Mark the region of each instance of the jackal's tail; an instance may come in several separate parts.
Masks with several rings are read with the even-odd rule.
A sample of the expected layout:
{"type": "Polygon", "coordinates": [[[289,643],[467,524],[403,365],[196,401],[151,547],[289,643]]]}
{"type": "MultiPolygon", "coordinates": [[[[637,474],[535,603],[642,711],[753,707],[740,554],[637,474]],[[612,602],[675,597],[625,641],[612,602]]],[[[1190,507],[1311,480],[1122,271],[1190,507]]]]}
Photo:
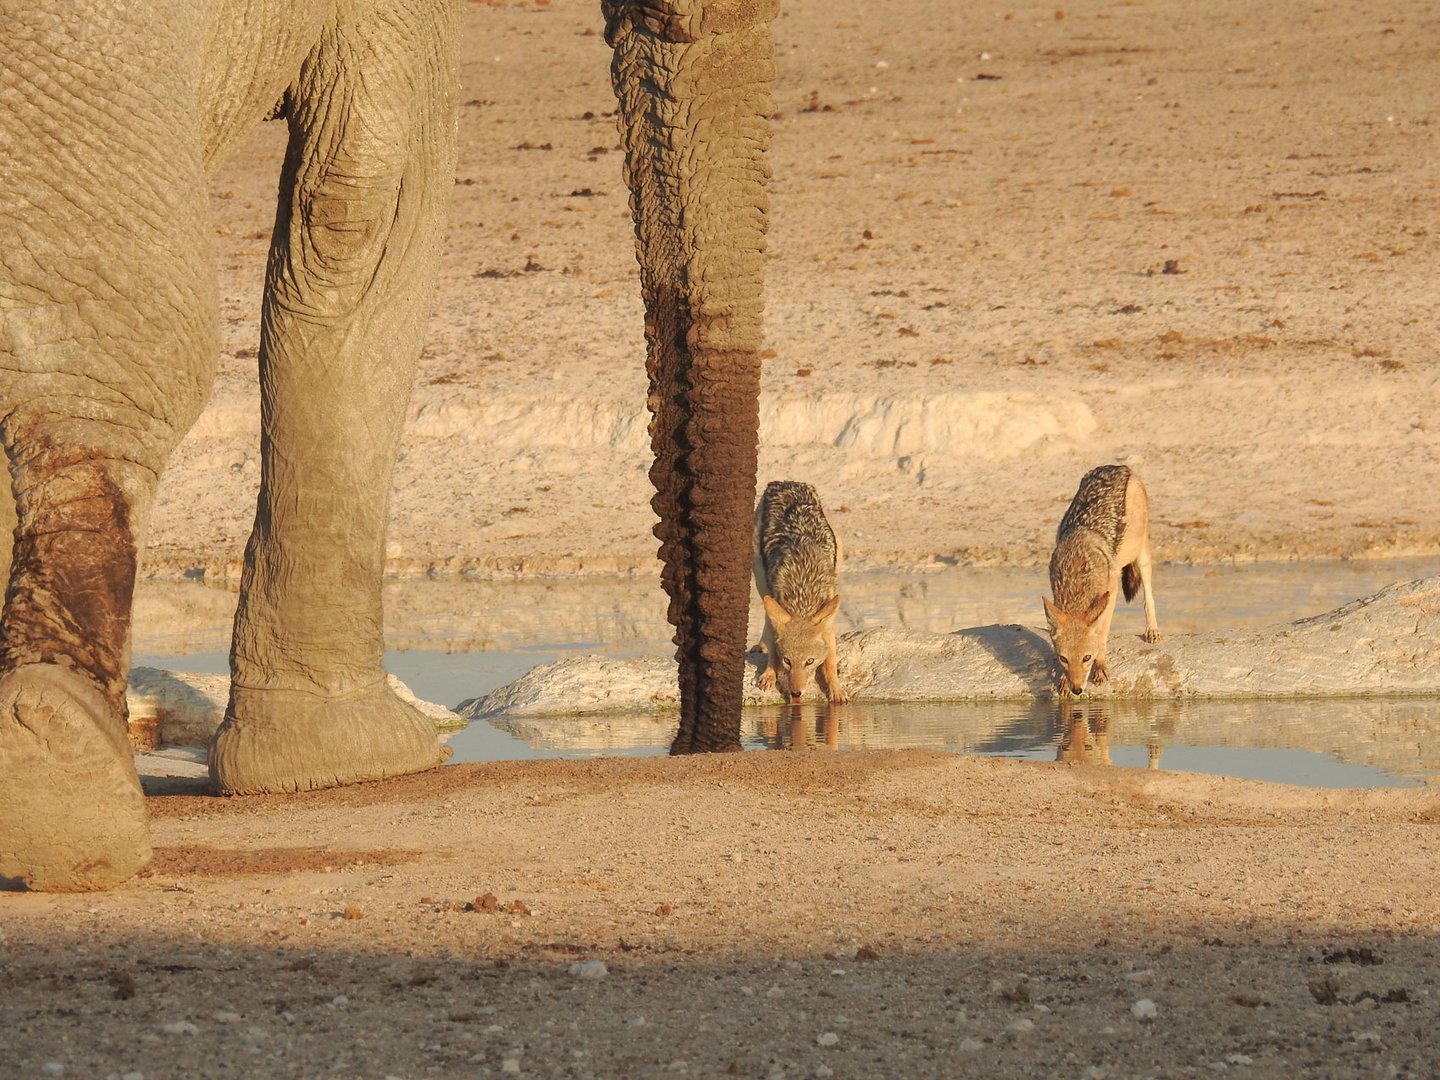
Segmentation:
{"type": "Polygon", "coordinates": [[[1121,583],[1125,601],[1131,601],[1140,590],[1141,586],[1141,580],[1137,563],[1132,563],[1122,568],[1121,583]]]}

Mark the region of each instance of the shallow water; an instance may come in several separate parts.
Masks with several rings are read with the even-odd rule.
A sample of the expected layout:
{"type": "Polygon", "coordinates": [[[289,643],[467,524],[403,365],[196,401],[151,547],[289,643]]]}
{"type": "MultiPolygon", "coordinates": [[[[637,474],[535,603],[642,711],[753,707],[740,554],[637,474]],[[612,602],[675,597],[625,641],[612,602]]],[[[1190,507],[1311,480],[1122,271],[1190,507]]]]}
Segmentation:
{"type": "MultiPolygon", "coordinates": [[[[1378,787],[1440,782],[1440,698],[1288,702],[1084,703],[1064,715],[1055,703],[889,704],[857,702],[833,711],[819,704],[748,709],[742,725],[746,748],[920,747],[1033,760],[1077,759],[1237,776],[1312,786],[1378,787]]],[[[670,650],[658,585],[648,578],[495,582],[418,581],[387,584],[387,667],[422,698],[454,707],[508,682],[535,666],[578,653],[623,656],[666,655],[670,650]]],[[[1284,622],[1335,608],[1387,585],[1437,572],[1440,559],[1156,568],[1159,625],[1170,635],[1284,622]]],[[[994,623],[1039,623],[1044,570],[948,568],[928,573],[865,572],[846,575],[840,630],[886,625],[937,633],[994,623]]],[[[674,729],[670,716],[628,716],[473,723],[451,739],[456,761],[665,753],[674,729]]],[[[137,598],[134,664],[177,670],[224,672],[233,596],[201,586],[146,583],[137,598]]],[[[1144,621],[1138,605],[1118,609],[1113,634],[1139,632],[1144,621]]],[[[752,641],[759,635],[758,604],[752,614],[752,641]]]]}

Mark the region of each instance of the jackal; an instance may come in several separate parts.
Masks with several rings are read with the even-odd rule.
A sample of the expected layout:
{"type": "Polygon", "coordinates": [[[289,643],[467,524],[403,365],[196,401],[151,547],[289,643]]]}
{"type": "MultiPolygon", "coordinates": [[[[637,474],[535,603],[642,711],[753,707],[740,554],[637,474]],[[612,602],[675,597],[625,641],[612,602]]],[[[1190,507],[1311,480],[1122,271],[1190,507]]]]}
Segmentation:
{"type": "Polygon", "coordinates": [[[843,703],[849,699],[838,681],[834,619],[840,603],[837,578],[842,549],[812,485],[791,481],[774,481],[767,485],[756,507],[753,576],[765,610],[764,645],[768,664],[756,681],[762,689],[778,688],[786,701],[798,701],[812,676],[816,675],[830,703],[843,703]]]}
{"type": "Polygon", "coordinates": [[[1106,465],[1091,470],[1084,477],[1057,530],[1056,545],[1048,567],[1054,602],[1042,597],[1052,643],[1061,669],[1060,690],[1080,695],[1089,679],[1099,686],[1109,677],[1104,654],[1118,591],[1122,586],[1127,601],[1143,590],[1147,643],[1160,640],[1151,585],[1151,553],[1148,531],[1148,495],[1139,477],[1125,465],[1106,465]]]}

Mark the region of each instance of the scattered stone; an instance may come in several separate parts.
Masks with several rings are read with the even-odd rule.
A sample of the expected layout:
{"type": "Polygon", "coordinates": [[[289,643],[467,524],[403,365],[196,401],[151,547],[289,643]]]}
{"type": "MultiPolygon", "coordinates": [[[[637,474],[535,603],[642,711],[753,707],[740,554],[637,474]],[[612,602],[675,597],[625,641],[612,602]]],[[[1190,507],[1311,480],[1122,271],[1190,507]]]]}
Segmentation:
{"type": "Polygon", "coordinates": [[[880,955],[878,951],[873,947],[869,945],[862,945],[856,950],[855,959],[859,961],[871,961],[878,960],[880,955]]]}
{"type": "Polygon", "coordinates": [[[349,1002],[348,995],[340,994],[332,997],[330,1004],[335,1007],[341,1007],[348,1006],[349,1002]]]}
{"type": "Polygon", "coordinates": [[[521,1066],[519,1058],[515,1057],[507,1057],[502,1060],[501,1067],[501,1072],[505,1074],[518,1074],[521,1070],[521,1066]]]}
{"type": "Polygon", "coordinates": [[[160,1029],[164,1034],[174,1036],[193,1036],[199,1034],[199,1029],[194,1023],[187,1021],[178,1021],[161,1024],[160,1029]]]}
{"type": "Polygon", "coordinates": [[[1339,1003],[1340,999],[1340,984],[1334,977],[1328,975],[1312,977],[1308,982],[1308,990],[1316,1003],[1327,1006],[1339,1003]]]}
{"type": "Polygon", "coordinates": [[[666,917],[674,913],[671,905],[664,903],[660,903],[655,910],[655,915],[661,917],[666,917]]]}
{"type": "Polygon", "coordinates": [[[1130,1008],[1132,1015],[1141,1022],[1148,1022],[1156,1018],[1158,1014],[1158,1008],[1155,1002],[1148,998],[1142,998],[1133,1003],[1130,1008]]]}
{"type": "Polygon", "coordinates": [[[221,1009],[217,1010],[212,1013],[212,1018],[215,1022],[223,1024],[230,1024],[238,1022],[241,1018],[240,1014],[234,1011],[221,1009]]]}
{"type": "Polygon", "coordinates": [[[1031,1000],[1031,992],[1029,984],[1022,980],[1011,986],[1001,985],[998,991],[1000,997],[1010,1003],[1022,1004],[1027,1003],[1031,1000]]]}
{"type": "Polygon", "coordinates": [[[47,1061],[42,1066],[42,1072],[48,1076],[62,1076],[65,1071],[65,1067],[63,1063],[59,1061],[47,1061]]]}
{"type": "Polygon", "coordinates": [[[121,970],[115,970],[110,973],[107,980],[112,989],[114,1000],[127,1000],[134,997],[136,990],[136,984],[132,975],[128,972],[121,970]]]}
{"type": "Polygon", "coordinates": [[[984,1049],[985,1045],[984,1041],[973,1036],[969,1036],[961,1040],[957,1047],[964,1052],[971,1053],[978,1052],[984,1049]]]}
{"type": "Polygon", "coordinates": [[[833,1047],[839,1044],[840,1038],[838,1034],[832,1031],[827,1031],[817,1036],[817,1044],[822,1047],[833,1047]]]}
{"type": "Polygon", "coordinates": [[[1013,1021],[1003,1029],[1003,1034],[1011,1036],[1016,1036],[1029,1033],[1034,1030],[1035,1026],[1034,1021],[1026,1017],[1022,1017],[1013,1021]]]}
{"type": "Polygon", "coordinates": [[[347,905],[343,910],[342,915],[344,919],[350,921],[362,919],[364,916],[363,910],[357,906],[353,905],[347,905]]]}
{"type": "Polygon", "coordinates": [[[499,905],[498,898],[492,893],[488,892],[479,896],[474,900],[473,905],[474,910],[478,912],[493,913],[498,909],[499,905]]]}
{"type": "Polygon", "coordinates": [[[603,960],[597,959],[574,963],[569,967],[568,972],[573,977],[584,979],[599,979],[607,977],[609,973],[607,966],[603,960]]]}

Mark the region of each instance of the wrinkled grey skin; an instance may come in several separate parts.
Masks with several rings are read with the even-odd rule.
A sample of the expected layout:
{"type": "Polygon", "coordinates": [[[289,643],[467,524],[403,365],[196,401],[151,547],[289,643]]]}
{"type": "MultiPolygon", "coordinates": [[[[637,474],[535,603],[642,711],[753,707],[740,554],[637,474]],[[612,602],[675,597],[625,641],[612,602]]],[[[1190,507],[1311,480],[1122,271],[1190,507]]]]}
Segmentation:
{"type": "MultiPolygon", "coordinates": [[[[427,769],[440,760],[433,726],[384,685],[380,584],[394,453],[432,296],[445,206],[453,182],[457,0],[126,0],[45,0],[0,8],[0,425],[14,499],[0,491],[0,529],[13,529],[14,549],[0,548],[7,587],[0,639],[0,878],[51,891],[104,888],[129,878],[150,858],[144,806],[124,731],[131,592],[158,473],[206,400],[218,348],[217,289],[205,183],[227,151],[280,101],[290,134],[266,279],[261,338],[262,482],[234,631],[230,709],[211,749],[211,776],[222,793],[316,788],[427,769]]],[[[688,703],[678,750],[737,746],[750,537],[714,527],[717,513],[744,525],[753,498],[770,4],[605,2],[647,310],[660,536],[688,703]]]]}

